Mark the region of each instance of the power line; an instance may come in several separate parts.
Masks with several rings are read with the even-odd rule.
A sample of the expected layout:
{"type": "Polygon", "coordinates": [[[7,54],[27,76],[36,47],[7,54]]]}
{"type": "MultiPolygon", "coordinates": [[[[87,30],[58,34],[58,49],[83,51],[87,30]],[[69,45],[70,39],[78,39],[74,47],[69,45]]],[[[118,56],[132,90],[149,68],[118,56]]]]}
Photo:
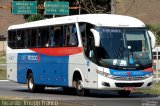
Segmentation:
{"type": "Polygon", "coordinates": [[[133,0],[130,6],[124,13],[124,15],[131,9],[135,2],[135,0],[133,0]]]}

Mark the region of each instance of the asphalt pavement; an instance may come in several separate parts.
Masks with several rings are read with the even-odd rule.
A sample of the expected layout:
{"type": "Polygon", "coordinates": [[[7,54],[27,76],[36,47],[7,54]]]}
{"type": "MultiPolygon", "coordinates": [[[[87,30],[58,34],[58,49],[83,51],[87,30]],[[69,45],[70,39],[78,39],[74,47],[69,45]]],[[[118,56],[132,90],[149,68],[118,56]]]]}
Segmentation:
{"type": "Polygon", "coordinates": [[[0,96],[7,96],[18,97],[34,99],[50,100],[54,100],[67,102],[72,103],[81,104],[85,106],[91,105],[92,106],[151,106],[151,105],[153,106],[153,104],[149,104],[154,102],[154,106],[160,106],[160,96],[153,95],[137,94],[133,93],[128,97],[123,97],[119,96],[117,92],[105,91],[94,91],[92,90],[89,95],[85,96],[80,96],[65,94],[62,89],[63,88],[46,88],[45,92],[43,93],[29,93],[27,89],[27,86],[22,84],[18,84],[13,82],[4,80],[5,81],[0,81],[0,96]]]}

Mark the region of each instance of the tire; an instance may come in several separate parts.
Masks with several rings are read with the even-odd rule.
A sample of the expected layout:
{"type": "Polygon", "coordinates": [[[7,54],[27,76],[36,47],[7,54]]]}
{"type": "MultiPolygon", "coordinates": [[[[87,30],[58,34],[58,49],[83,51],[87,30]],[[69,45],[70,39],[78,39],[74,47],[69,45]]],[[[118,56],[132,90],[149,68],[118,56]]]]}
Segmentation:
{"type": "Polygon", "coordinates": [[[28,91],[32,93],[40,92],[44,92],[45,88],[45,86],[37,85],[35,84],[33,74],[31,72],[28,76],[27,81],[28,91]]]}
{"type": "Polygon", "coordinates": [[[84,89],[82,84],[82,80],[78,79],[76,81],[76,94],[79,96],[84,96],[89,94],[89,90],[88,89],[84,89]]]}
{"type": "Polygon", "coordinates": [[[125,91],[121,90],[123,91],[118,91],[118,94],[123,97],[128,97],[130,95],[131,91],[125,91]]]}

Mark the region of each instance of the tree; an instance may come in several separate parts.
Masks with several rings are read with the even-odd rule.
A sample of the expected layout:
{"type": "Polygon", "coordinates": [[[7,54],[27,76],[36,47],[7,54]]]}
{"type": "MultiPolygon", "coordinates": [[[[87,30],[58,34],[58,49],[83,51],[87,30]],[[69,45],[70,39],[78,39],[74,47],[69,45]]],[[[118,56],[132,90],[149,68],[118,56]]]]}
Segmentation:
{"type": "MultiPolygon", "coordinates": [[[[110,2],[111,4],[111,0],[29,0],[32,1],[37,1],[37,5],[40,6],[40,5],[43,6],[45,1],[67,1],[69,2],[69,6],[71,7],[75,7],[75,6],[79,7],[80,6],[81,15],[82,14],[87,14],[102,13],[110,13],[111,9],[110,2]]],[[[50,18],[54,16],[52,15],[45,15],[44,13],[44,9],[39,9],[41,10],[37,10],[37,14],[35,15],[24,15],[24,19],[27,21],[33,21],[40,20],[46,18],[50,18]]],[[[79,10],[77,9],[73,10],[69,10],[69,15],[74,15],[79,14],[79,10]]]]}
{"type": "Polygon", "coordinates": [[[76,0],[77,3],[81,5],[82,13],[94,14],[95,13],[110,13],[111,9],[111,5],[109,4],[111,4],[111,0],[76,0]]]}
{"type": "Polygon", "coordinates": [[[154,25],[151,24],[146,26],[149,30],[153,32],[156,38],[156,45],[159,46],[160,46],[160,25],[159,24],[155,25],[154,25]]]}

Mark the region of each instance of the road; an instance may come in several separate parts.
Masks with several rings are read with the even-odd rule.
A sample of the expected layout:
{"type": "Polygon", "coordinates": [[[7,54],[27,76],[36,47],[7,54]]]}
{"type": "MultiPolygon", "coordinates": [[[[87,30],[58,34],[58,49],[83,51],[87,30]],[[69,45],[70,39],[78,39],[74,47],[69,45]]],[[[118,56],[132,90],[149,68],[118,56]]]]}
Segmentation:
{"type": "MultiPolygon", "coordinates": [[[[142,105],[142,104],[147,101],[155,102],[156,105],[153,106],[160,106],[160,96],[149,95],[139,94],[131,94],[130,97],[126,98],[118,96],[119,95],[115,92],[107,91],[91,91],[89,95],[87,96],[82,96],[84,97],[73,95],[65,94],[61,88],[46,88],[46,91],[43,93],[30,93],[27,91],[27,87],[25,85],[19,84],[13,82],[7,81],[0,81],[0,96],[12,96],[29,98],[34,99],[53,100],[63,101],[71,103],[74,103],[83,104],[83,106],[89,106],[87,105],[94,106],[132,106],[142,106],[142,105]]],[[[143,105],[143,106],[145,106],[147,105],[143,105]]],[[[148,106],[150,106],[149,104],[148,106]]]]}

